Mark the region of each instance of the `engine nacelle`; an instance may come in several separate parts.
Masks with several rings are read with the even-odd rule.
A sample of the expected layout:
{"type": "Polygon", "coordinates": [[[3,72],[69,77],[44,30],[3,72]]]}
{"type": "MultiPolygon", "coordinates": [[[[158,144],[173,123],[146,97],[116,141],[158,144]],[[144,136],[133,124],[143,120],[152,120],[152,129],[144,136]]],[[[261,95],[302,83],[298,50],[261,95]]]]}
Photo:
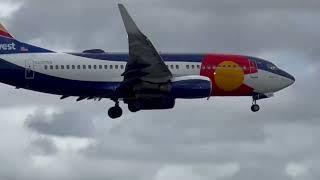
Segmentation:
{"type": "Polygon", "coordinates": [[[212,92],[212,85],[211,81],[208,77],[200,76],[184,76],[180,77],[172,78],[171,82],[164,84],[154,84],[145,82],[138,85],[134,88],[135,96],[134,98],[124,100],[126,104],[127,103],[130,111],[135,112],[140,110],[161,109],[170,109],[174,107],[176,98],[187,99],[206,98],[211,96],[212,92]]]}
{"type": "Polygon", "coordinates": [[[213,91],[212,87],[212,83],[210,79],[210,78],[202,76],[184,76],[180,77],[177,77],[173,79],[172,79],[170,95],[174,98],[191,99],[201,98],[205,98],[210,97],[213,91]]]}
{"type": "Polygon", "coordinates": [[[159,84],[154,84],[146,82],[142,82],[134,87],[133,91],[138,94],[144,93],[142,94],[160,93],[166,94],[170,92],[171,90],[171,85],[169,83],[159,84]]]}

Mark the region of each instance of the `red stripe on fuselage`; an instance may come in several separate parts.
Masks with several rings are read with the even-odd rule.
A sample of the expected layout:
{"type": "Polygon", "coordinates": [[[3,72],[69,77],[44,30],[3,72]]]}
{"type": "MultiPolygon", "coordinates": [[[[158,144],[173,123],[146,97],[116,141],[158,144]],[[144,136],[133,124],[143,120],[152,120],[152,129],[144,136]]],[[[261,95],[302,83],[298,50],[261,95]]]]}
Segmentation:
{"type": "MultiPolygon", "coordinates": [[[[230,91],[231,90],[222,89],[224,88],[222,83],[224,83],[223,80],[224,77],[220,77],[219,87],[217,84],[216,79],[216,68],[234,68],[232,67],[238,68],[242,68],[240,72],[241,72],[239,76],[243,76],[248,74],[255,73],[257,72],[257,68],[252,65],[246,56],[234,55],[212,54],[210,54],[206,56],[202,62],[202,65],[200,73],[200,75],[208,77],[211,79],[213,88],[213,94],[211,95],[218,96],[251,96],[253,92],[253,88],[250,87],[242,83],[236,85],[237,88],[230,91]],[[224,62],[237,64],[237,66],[235,67],[234,65],[229,67],[218,67],[219,65],[224,63],[224,62]],[[222,82],[221,82],[221,78],[222,78],[222,82]]],[[[233,73],[230,77],[226,77],[226,88],[230,87],[230,82],[232,83],[232,79],[231,81],[228,82],[228,78],[232,78],[233,73]]]]}

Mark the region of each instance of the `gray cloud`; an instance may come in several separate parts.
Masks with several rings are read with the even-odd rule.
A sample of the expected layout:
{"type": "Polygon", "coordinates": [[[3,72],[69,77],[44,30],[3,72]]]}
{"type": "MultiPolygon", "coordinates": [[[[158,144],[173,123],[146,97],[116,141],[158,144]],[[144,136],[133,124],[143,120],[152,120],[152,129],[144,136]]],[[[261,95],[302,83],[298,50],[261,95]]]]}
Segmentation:
{"type": "MultiPolygon", "coordinates": [[[[173,1],[160,1],[156,0],[151,2],[133,1],[126,2],[130,11],[142,28],[162,51],[193,51],[246,53],[256,55],[260,53],[274,51],[294,51],[314,57],[319,57],[317,45],[319,38],[318,33],[319,25],[313,22],[320,15],[317,11],[320,2],[312,0],[302,2],[285,0],[279,1],[258,2],[249,0],[239,2],[231,1],[220,2],[203,0],[201,3],[173,1]]],[[[41,45],[58,49],[72,49],[81,50],[94,47],[106,49],[110,51],[127,51],[127,44],[126,37],[116,5],[117,1],[92,1],[88,2],[68,1],[31,1],[25,0],[20,10],[15,13],[10,23],[11,29],[21,39],[27,41],[34,41],[41,45]]]]}
{"type": "Polygon", "coordinates": [[[67,112],[61,114],[57,113],[50,116],[45,115],[42,111],[36,111],[35,114],[31,115],[27,118],[25,122],[25,126],[32,130],[33,130],[41,134],[44,134],[56,136],[64,136],[69,137],[67,136],[84,137],[91,137],[94,133],[94,129],[92,121],[92,117],[83,113],[75,112],[67,112]]]}
{"type": "Polygon", "coordinates": [[[52,139],[47,138],[43,137],[42,138],[38,138],[31,142],[31,146],[34,147],[34,151],[36,154],[47,155],[51,155],[57,153],[57,148],[52,139]]]}
{"type": "MultiPolygon", "coordinates": [[[[49,95],[22,90],[15,90],[11,87],[2,85],[0,91],[1,96],[0,107],[1,118],[0,160],[5,165],[0,168],[0,179],[96,179],[176,179],[180,177],[196,179],[290,179],[286,172],[286,167],[289,163],[298,162],[308,170],[304,175],[296,177],[313,180],[320,176],[318,166],[320,162],[318,150],[320,146],[319,137],[319,83],[318,42],[320,37],[318,32],[320,24],[315,21],[319,16],[318,10],[320,2],[315,0],[301,2],[297,0],[274,0],[259,2],[251,0],[235,1],[198,1],[156,0],[150,1],[137,0],[124,2],[142,30],[147,33],[160,51],[198,52],[227,52],[265,56],[272,59],[287,70],[295,74],[297,81],[295,85],[277,94],[275,98],[259,101],[263,111],[256,114],[249,113],[250,98],[213,98],[209,101],[202,100],[190,101],[178,101],[176,109],[169,111],[154,111],[131,114],[125,109],[125,116],[118,120],[107,119],[106,109],[112,105],[111,101],[98,102],[86,101],[77,104],[74,99],[60,101],[57,96],[49,95]],[[231,175],[227,176],[220,175],[232,171],[231,175]],[[85,139],[83,144],[78,139],[85,139]]],[[[81,50],[89,48],[102,48],[111,51],[127,51],[126,35],[116,5],[118,1],[64,1],[23,0],[14,2],[22,3],[20,9],[4,19],[8,28],[18,39],[57,50],[81,50]]]]}

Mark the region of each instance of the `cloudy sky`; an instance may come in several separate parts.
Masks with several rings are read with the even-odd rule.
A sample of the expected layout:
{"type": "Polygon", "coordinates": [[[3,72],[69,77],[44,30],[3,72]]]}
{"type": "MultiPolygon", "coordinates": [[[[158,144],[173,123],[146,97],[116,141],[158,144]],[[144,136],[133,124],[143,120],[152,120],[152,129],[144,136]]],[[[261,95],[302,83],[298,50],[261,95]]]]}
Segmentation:
{"type": "MultiPolygon", "coordinates": [[[[81,179],[142,180],[173,180],[177,179],[196,180],[244,180],[251,179],[270,180],[315,180],[320,178],[320,141],[319,80],[320,4],[320,0],[270,0],[266,1],[248,0],[197,0],[129,0],[123,1],[141,28],[150,37],[159,51],[178,52],[220,52],[251,55],[268,59],[295,76],[297,80],[294,85],[276,94],[274,98],[259,101],[262,111],[255,114],[250,111],[251,98],[214,98],[210,100],[178,101],[175,110],[129,113],[125,109],[125,115],[120,119],[112,120],[107,117],[107,109],[112,105],[111,101],[94,102],[90,101],[77,103],[72,99],[60,101],[58,97],[24,90],[15,90],[12,86],[0,85],[0,180],[19,179],[33,180],[48,179],[77,180],[81,179]]],[[[90,48],[101,48],[107,51],[127,51],[127,43],[126,36],[117,7],[118,1],[110,0],[0,0],[0,20],[17,39],[58,51],[80,51],[90,48]]]]}

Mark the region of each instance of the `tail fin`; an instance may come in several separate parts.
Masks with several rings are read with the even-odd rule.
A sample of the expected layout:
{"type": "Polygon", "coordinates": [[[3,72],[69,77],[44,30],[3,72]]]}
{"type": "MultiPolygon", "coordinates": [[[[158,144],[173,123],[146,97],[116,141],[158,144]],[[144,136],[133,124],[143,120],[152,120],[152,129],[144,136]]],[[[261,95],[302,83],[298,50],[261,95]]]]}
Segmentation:
{"type": "Polygon", "coordinates": [[[47,53],[54,52],[49,50],[42,48],[38,47],[25,43],[19,41],[14,38],[0,22],[0,54],[9,54],[28,53],[47,53]]]}
{"type": "Polygon", "coordinates": [[[0,36],[2,36],[8,38],[14,39],[14,37],[8,32],[4,26],[0,23],[0,36]]]}

